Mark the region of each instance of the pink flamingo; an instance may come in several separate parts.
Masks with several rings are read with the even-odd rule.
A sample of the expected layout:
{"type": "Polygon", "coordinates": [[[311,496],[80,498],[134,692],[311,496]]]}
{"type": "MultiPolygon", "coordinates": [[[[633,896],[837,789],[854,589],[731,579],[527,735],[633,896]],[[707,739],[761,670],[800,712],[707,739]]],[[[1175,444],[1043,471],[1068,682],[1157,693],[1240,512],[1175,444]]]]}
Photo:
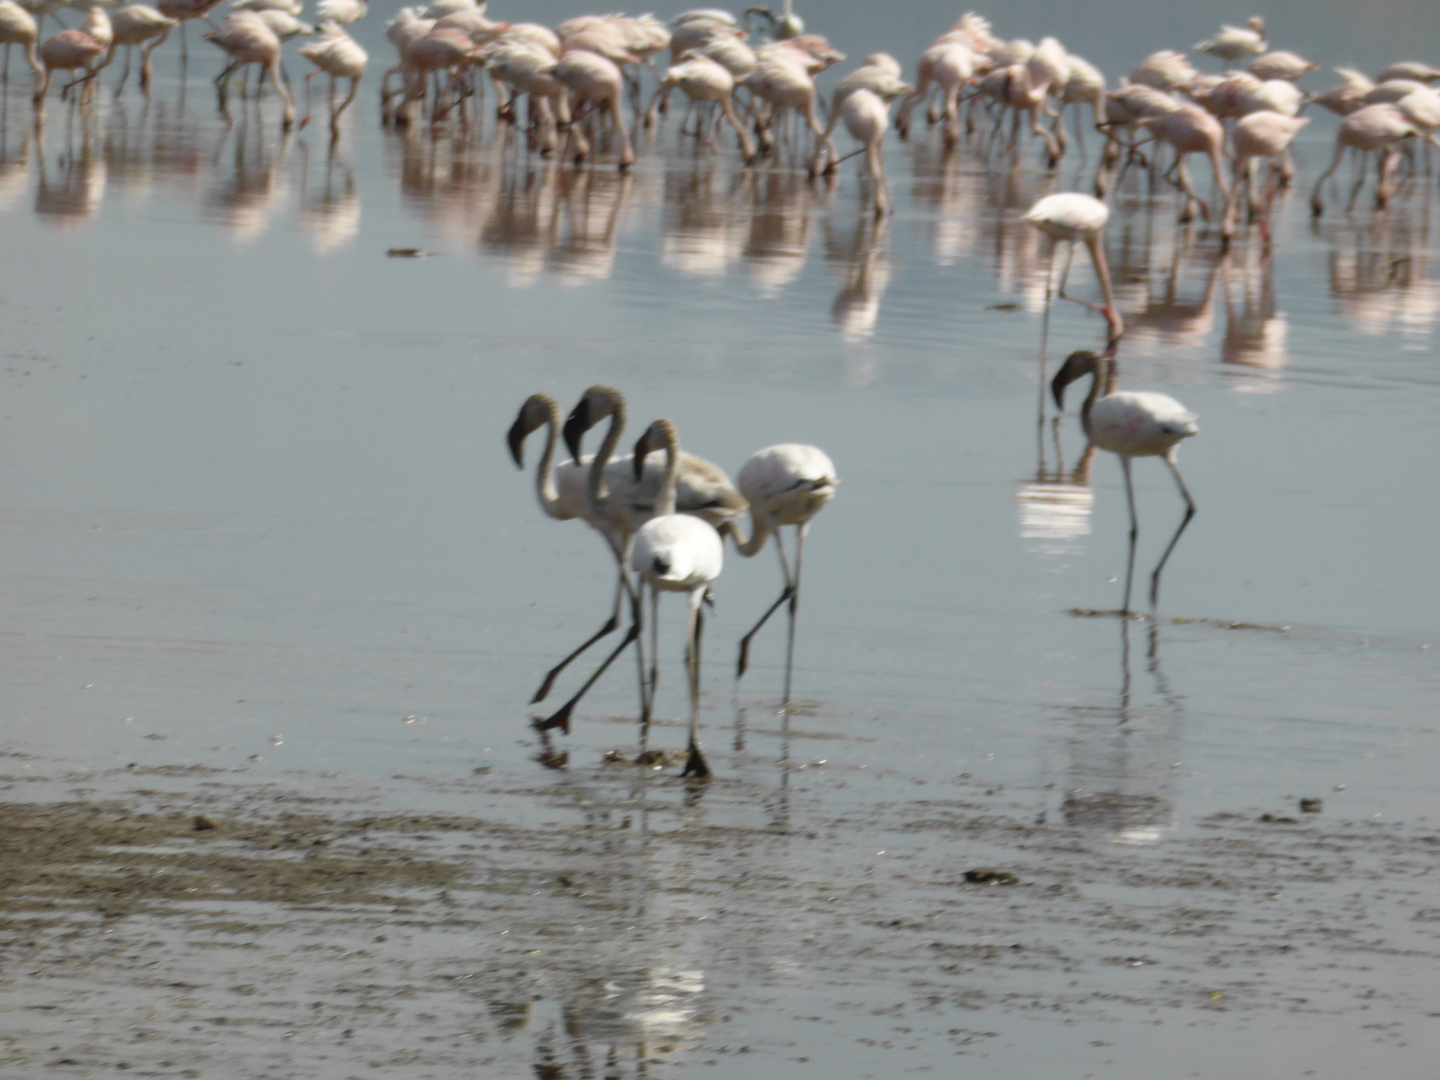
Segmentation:
{"type": "Polygon", "coordinates": [[[215,80],[221,110],[228,122],[233,123],[228,108],[227,80],[236,69],[244,65],[259,64],[268,75],[283,103],[282,128],[288,130],[295,123],[296,113],[293,97],[283,81],[279,69],[281,46],[280,38],[255,11],[233,11],[222,28],[203,36],[228,54],[231,60],[215,80]]]}
{"type": "MultiPolygon", "coordinates": [[[[1089,195],[1071,192],[1051,195],[1041,199],[1031,207],[1023,219],[1057,243],[1064,242],[1071,245],[1057,294],[1066,299],[1064,288],[1076,242],[1084,242],[1089,252],[1106,301],[1103,309],[1091,304],[1086,305],[1104,315],[1109,325],[1111,341],[1117,340],[1124,334],[1124,324],[1115,304],[1111,280],[1103,243],[1103,230],[1108,221],[1109,211],[1103,202],[1089,195]]],[[[1047,315],[1049,308],[1049,282],[1053,272],[1053,249],[1047,271],[1047,315]]]]}
{"type": "MultiPolygon", "coordinates": [[[[1260,158],[1271,158],[1284,153],[1300,130],[1309,122],[1309,118],[1289,116],[1275,111],[1266,110],[1249,114],[1237,122],[1232,134],[1234,152],[1232,185],[1226,202],[1221,228],[1223,243],[1228,244],[1232,236],[1242,180],[1249,174],[1248,195],[1252,219],[1256,212],[1257,190],[1254,165],[1260,158]]],[[[1263,237],[1268,242],[1268,216],[1274,188],[1265,200],[1262,218],[1263,237]]]]}
{"type": "Polygon", "coordinates": [[[116,11],[111,18],[113,40],[105,58],[97,68],[97,72],[110,64],[118,47],[123,45],[127,48],[125,68],[114,92],[118,98],[129,75],[132,54],[136,45],[142,46],[140,81],[142,93],[149,96],[153,73],[151,58],[153,51],[166,41],[169,33],[178,23],[149,5],[135,3],[116,11]]]}
{"type": "Polygon", "coordinates": [[[1337,133],[1335,154],[1331,164],[1319,178],[1312,193],[1311,206],[1313,216],[1318,217],[1323,213],[1321,190],[1323,184],[1337,169],[1347,149],[1363,151],[1347,209],[1352,208],[1364,181],[1365,165],[1371,152],[1383,151],[1376,191],[1376,208],[1383,208],[1391,194],[1390,177],[1396,161],[1395,143],[1419,133],[1413,123],[1392,103],[1370,104],[1345,117],[1337,133]]]}
{"type": "Polygon", "coordinates": [[[156,0],[156,8],[163,15],[175,20],[180,24],[182,45],[182,69],[188,64],[188,46],[185,23],[194,19],[205,19],[211,10],[218,6],[221,0],[156,0]]]}

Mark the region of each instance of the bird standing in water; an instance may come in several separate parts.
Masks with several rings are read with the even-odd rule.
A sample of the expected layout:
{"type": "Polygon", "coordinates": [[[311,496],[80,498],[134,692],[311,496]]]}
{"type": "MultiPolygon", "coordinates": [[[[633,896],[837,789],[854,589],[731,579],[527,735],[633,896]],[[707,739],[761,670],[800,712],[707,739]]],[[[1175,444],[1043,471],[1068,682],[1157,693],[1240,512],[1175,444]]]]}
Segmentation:
{"type": "Polygon", "coordinates": [[[1131,471],[1132,457],[1163,456],[1186,503],[1185,515],[1152,574],[1151,607],[1157,604],[1160,574],[1182,532],[1195,514],[1195,506],[1176,464],[1176,449],[1182,440],[1199,433],[1195,415],[1170,396],[1158,393],[1115,390],[1113,349],[1102,357],[1083,349],[1070,355],[1052,380],[1052,390],[1057,408],[1062,408],[1065,389],[1072,382],[1089,374],[1093,381],[1081,409],[1081,423],[1087,437],[1096,447],[1119,455],[1124,475],[1131,523],[1128,570],[1122,613],[1128,615],[1138,529],[1131,471]]]}
{"type": "MultiPolygon", "coordinates": [[[[705,779],[711,774],[698,741],[700,644],[703,628],[702,604],[723,566],[723,541],[713,526],[695,516],[675,512],[680,453],[678,436],[674,424],[666,418],[654,421],[635,445],[633,460],[637,481],[644,467],[644,460],[653,449],[664,447],[666,460],[664,480],[654,514],[635,533],[629,556],[629,566],[640,582],[642,591],[648,585],[651,602],[651,673],[648,685],[649,702],[653,704],[658,668],[658,596],[661,591],[686,593],[688,601],[688,622],[685,653],[691,705],[687,763],[681,775],[705,779]]],[[[643,750],[649,708],[642,720],[642,746],[643,750]]]]}
{"type": "Polygon", "coordinates": [[[833,461],[817,447],[799,444],[780,444],[757,451],[742,468],[737,479],[740,492],[749,502],[752,533],[747,539],[731,521],[719,527],[735,541],[738,553],[749,559],[759,552],[773,532],[785,584],[781,594],[740,642],[737,669],[737,680],[746,672],[751,639],[782,604],[789,602],[789,621],[784,700],[790,699],[793,664],[795,624],[798,605],[804,542],[810,520],[832,499],[839,481],[833,461]],[[792,524],[796,530],[796,549],[793,570],[786,555],[781,528],[792,524]]]}

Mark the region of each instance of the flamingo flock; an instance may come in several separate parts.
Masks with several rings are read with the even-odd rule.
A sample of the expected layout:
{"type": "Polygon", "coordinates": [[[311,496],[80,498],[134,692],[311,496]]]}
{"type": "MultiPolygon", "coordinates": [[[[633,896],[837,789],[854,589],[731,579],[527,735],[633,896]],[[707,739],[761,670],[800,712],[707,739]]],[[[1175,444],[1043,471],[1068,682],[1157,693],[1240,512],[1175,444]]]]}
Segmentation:
{"type": "Polygon", "coordinates": [[[506,440],[517,467],[524,468],[523,445],[530,434],[546,426],[547,440],[534,477],[541,510],[555,520],[582,519],[600,534],[617,563],[619,577],[611,615],[603,627],[548,671],[531,704],[545,698],[562,671],[592,645],[616,630],[627,597],[631,624],[623,639],[556,714],[533,722],[538,731],[568,730],[573,708],[611,663],[633,644],[637,655],[641,760],[646,760],[646,745],[658,681],[659,594],[684,593],[687,603],[685,654],[691,721],[683,776],[705,778],[711,774],[699,740],[699,676],[705,604],[722,569],[724,542],[728,537],[743,558],[758,555],[773,534],[785,582],[781,594],[740,642],[737,679],[747,670],[751,639],[782,604],[789,607],[784,702],[790,697],[804,538],[811,520],[832,498],[839,482],[833,462],[818,447],[783,443],[757,451],[740,469],[738,490],[719,466],[681,451],[676,423],[664,417],[649,424],[628,455],[615,457],[629,415],[625,397],[612,386],[588,387],[561,427],[559,405],[546,394],[534,394],[523,403],[506,440]],[[606,436],[594,456],[581,453],[585,432],[609,420],[606,436]],[[787,557],[780,530],[788,525],[797,529],[794,562],[787,557]],[[648,591],[651,638],[647,666],[642,632],[648,591]],[[561,433],[573,458],[557,466],[554,459],[561,433]],[[748,509],[752,521],[748,538],[734,520],[748,509]]]}

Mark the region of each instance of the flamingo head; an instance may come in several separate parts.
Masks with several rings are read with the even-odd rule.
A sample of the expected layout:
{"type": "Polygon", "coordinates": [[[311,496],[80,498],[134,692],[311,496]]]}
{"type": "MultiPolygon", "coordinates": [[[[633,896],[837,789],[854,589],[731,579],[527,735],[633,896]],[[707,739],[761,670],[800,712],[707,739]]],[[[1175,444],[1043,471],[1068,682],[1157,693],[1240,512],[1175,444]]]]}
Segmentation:
{"type": "Polygon", "coordinates": [[[1087,375],[1097,375],[1101,357],[1089,350],[1078,350],[1069,355],[1050,384],[1057,409],[1062,409],[1065,390],[1069,384],[1087,375]]]}
{"type": "Polygon", "coordinates": [[[553,416],[558,417],[558,405],[549,395],[538,393],[532,395],[525,401],[507,434],[507,445],[518,468],[524,468],[523,453],[524,441],[531,433],[544,424],[553,416]]]}
{"type": "Polygon", "coordinates": [[[675,453],[678,445],[678,438],[674,424],[669,419],[656,419],[646,430],[637,441],[633,449],[632,464],[635,478],[638,482],[643,474],[645,462],[649,454],[657,450],[665,449],[671,454],[675,453]]]}
{"type": "Polygon", "coordinates": [[[615,388],[597,383],[587,389],[568,417],[563,429],[564,440],[576,461],[580,459],[583,436],[588,430],[608,417],[617,414],[622,427],[626,416],[623,396],[615,388]]]}

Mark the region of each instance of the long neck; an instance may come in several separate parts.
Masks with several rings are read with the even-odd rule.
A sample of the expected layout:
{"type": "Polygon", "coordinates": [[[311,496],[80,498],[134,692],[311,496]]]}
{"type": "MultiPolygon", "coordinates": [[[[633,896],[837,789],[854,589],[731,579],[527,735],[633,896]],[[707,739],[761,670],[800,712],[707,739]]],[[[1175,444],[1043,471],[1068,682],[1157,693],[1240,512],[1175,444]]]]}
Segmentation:
{"type": "Polygon", "coordinates": [[[603,507],[608,500],[609,494],[604,478],[604,471],[619,442],[628,418],[628,407],[622,398],[615,396],[610,399],[611,404],[610,425],[605,438],[594,458],[588,480],[587,490],[591,504],[597,509],[603,507]]]}
{"type": "Polygon", "coordinates": [[[753,506],[750,507],[750,518],[753,531],[747,540],[739,526],[732,521],[727,523],[727,529],[730,533],[738,554],[746,558],[752,557],[764,548],[771,531],[770,523],[764,518],[757,515],[753,506]]]}
{"type": "Polygon", "coordinates": [[[680,451],[678,435],[673,425],[666,423],[664,427],[664,447],[666,455],[666,469],[656,505],[656,516],[674,515],[676,511],[680,451]]]}
{"type": "Polygon", "coordinates": [[[553,517],[558,515],[559,494],[554,479],[553,462],[559,438],[560,420],[559,405],[552,400],[548,405],[547,436],[545,447],[537,467],[536,478],[536,491],[538,500],[546,514],[553,517]]]}
{"type": "Polygon", "coordinates": [[[1109,393],[1113,387],[1109,384],[1113,381],[1113,360],[1102,358],[1096,362],[1089,391],[1082,405],[1080,414],[1082,427],[1088,438],[1091,434],[1091,413],[1093,405],[1102,395],[1102,385],[1105,393],[1109,393]]]}
{"type": "Polygon", "coordinates": [[[38,55],[38,44],[34,41],[26,42],[25,49],[26,61],[38,78],[44,76],[45,72],[38,55]]]}

